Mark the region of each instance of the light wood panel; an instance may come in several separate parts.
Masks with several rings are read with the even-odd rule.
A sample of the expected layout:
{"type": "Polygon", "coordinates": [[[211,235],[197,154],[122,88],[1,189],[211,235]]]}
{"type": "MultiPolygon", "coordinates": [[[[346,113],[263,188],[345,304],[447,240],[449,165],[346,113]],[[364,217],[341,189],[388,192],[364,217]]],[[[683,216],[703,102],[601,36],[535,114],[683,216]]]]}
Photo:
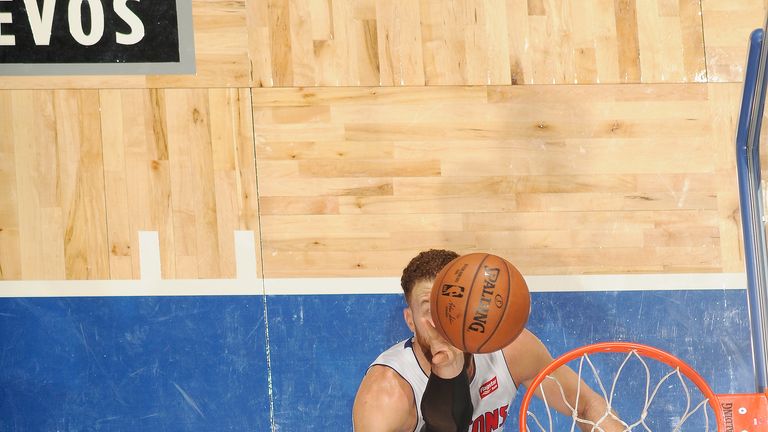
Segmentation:
{"type": "Polygon", "coordinates": [[[431,88],[425,91],[356,89],[255,89],[253,95],[266,277],[303,276],[397,275],[409,258],[420,250],[435,247],[455,248],[461,252],[488,250],[506,255],[527,274],[705,271],[740,271],[741,262],[735,176],[732,138],[738,106],[740,85],[658,85],[473,87],[431,88]]]}
{"type": "MultiPolygon", "coordinates": [[[[0,130],[0,279],[21,279],[21,265],[19,224],[15,153],[13,137],[15,128],[26,127],[22,124],[14,125],[13,121],[6,120],[0,130]]],[[[13,103],[10,92],[0,92],[0,119],[13,119],[13,103]]]]}
{"type": "Polygon", "coordinates": [[[362,0],[341,2],[322,0],[307,2],[275,0],[251,5],[261,25],[251,31],[253,41],[270,35],[270,43],[258,42],[259,49],[270,51],[271,68],[265,60],[255,70],[255,86],[277,86],[454,85],[671,82],[702,82],[706,80],[706,71],[700,5],[698,0],[665,1],[603,0],[568,1],[516,0],[461,0],[448,3],[436,0],[409,1],[405,0],[389,1],[362,0]]]}
{"type": "Polygon", "coordinates": [[[582,0],[458,0],[447,4],[438,0],[398,1],[369,0],[255,1],[195,0],[193,6],[197,74],[193,76],[141,76],[7,77],[0,81],[0,89],[57,88],[233,87],[458,85],[519,84],[699,82],[741,82],[749,32],[763,25],[766,0],[582,0]]]}
{"type": "Polygon", "coordinates": [[[258,215],[250,95],[247,89],[192,90],[0,91],[0,111],[10,115],[0,118],[1,182],[3,190],[0,218],[0,260],[4,279],[127,279],[139,277],[138,231],[145,230],[159,231],[162,272],[165,278],[222,278],[235,276],[234,230],[252,230],[258,247],[258,215]]]}
{"type": "Polygon", "coordinates": [[[101,141],[98,106],[98,92],[94,90],[78,91],[25,91],[3,92],[2,99],[5,114],[0,121],[3,145],[3,208],[0,228],[10,232],[4,236],[2,258],[5,278],[46,279],[108,279],[109,275],[101,141]]]}
{"type": "Polygon", "coordinates": [[[706,51],[708,78],[710,82],[728,82],[743,81],[745,70],[749,36],[754,29],[763,27],[768,3],[764,0],[701,0],[702,14],[706,47],[706,51]]]}
{"type": "Polygon", "coordinates": [[[460,0],[236,1],[193,1],[198,71],[196,76],[11,77],[0,80],[0,90],[0,279],[118,279],[139,277],[138,230],[159,231],[164,278],[234,277],[233,230],[253,230],[264,244],[264,270],[267,277],[397,275],[414,252],[431,247],[451,247],[460,251],[491,250],[508,256],[528,274],[707,271],[741,272],[743,265],[733,143],[741,85],[699,82],[741,81],[748,32],[761,25],[766,0],[460,0]]]}
{"type": "Polygon", "coordinates": [[[708,80],[707,71],[714,74],[713,81],[740,81],[747,34],[761,22],[760,0],[536,0],[344,0],[264,0],[258,1],[194,0],[193,13],[197,70],[196,75],[57,77],[10,77],[0,80],[0,89],[54,88],[165,88],[353,86],[389,86],[704,82],[708,80]]]}
{"type": "Polygon", "coordinates": [[[403,264],[417,251],[437,246],[465,251],[488,250],[507,256],[528,274],[718,271],[740,271],[743,264],[732,142],[741,90],[740,84],[685,84],[677,85],[630,85],[394,88],[0,91],[3,208],[0,214],[0,265],[4,279],[72,278],[138,278],[137,231],[158,230],[164,278],[211,278],[235,276],[233,230],[246,229],[261,233],[266,277],[398,275],[403,264]]]}
{"type": "Polygon", "coordinates": [[[105,174],[112,278],[119,279],[138,278],[140,274],[139,261],[138,231],[147,230],[158,231],[162,272],[164,277],[172,277],[176,275],[174,253],[175,249],[171,211],[172,204],[168,144],[168,125],[165,105],[165,92],[158,90],[101,90],[100,98],[102,112],[101,125],[104,134],[105,174]]]}
{"type": "Polygon", "coordinates": [[[163,276],[169,278],[206,278],[235,277],[233,231],[237,229],[258,231],[255,171],[249,94],[247,90],[212,89],[208,90],[135,90],[102,92],[102,103],[109,108],[102,120],[105,130],[110,130],[115,140],[107,145],[111,146],[107,168],[109,211],[114,268],[121,268],[121,277],[138,277],[137,232],[141,230],[159,231],[163,276]]]}

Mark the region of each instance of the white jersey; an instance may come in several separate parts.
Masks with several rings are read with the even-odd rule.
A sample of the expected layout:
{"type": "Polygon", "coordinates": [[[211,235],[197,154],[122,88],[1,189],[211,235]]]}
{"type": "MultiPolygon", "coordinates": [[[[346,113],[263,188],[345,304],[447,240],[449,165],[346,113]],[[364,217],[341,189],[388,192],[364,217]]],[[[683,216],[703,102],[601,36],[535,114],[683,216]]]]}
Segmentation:
{"type": "MultiPolygon", "coordinates": [[[[498,351],[490,354],[474,354],[475,373],[470,383],[470,391],[473,408],[473,420],[468,432],[482,432],[501,431],[509,418],[509,406],[516,394],[517,388],[511,376],[502,352],[498,351]]],[[[425,425],[421,410],[421,401],[429,378],[420,366],[413,350],[413,341],[409,339],[395,345],[380,355],[371,365],[383,365],[393,369],[408,382],[413,390],[417,408],[417,425],[414,431],[421,431],[425,425]]]]}

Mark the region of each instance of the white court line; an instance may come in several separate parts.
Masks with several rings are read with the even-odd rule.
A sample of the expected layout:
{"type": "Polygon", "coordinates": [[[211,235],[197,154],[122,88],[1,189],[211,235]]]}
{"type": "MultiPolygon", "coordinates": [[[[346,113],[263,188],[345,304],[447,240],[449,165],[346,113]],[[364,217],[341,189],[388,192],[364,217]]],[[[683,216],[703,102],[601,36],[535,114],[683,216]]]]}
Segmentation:
{"type": "Polygon", "coordinates": [[[217,279],[200,279],[190,280],[178,279],[174,280],[121,280],[63,281],[59,280],[13,281],[0,281],[0,298],[5,297],[111,297],[134,296],[192,296],[263,295],[263,288],[259,280],[217,279]]]}
{"type": "MultiPolygon", "coordinates": [[[[74,297],[147,296],[204,296],[227,295],[262,295],[262,282],[267,295],[321,295],[344,294],[400,294],[399,278],[325,278],[235,279],[111,280],[81,281],[0,281],[0,297],[74,297]]],[[[525,278],[531,292],[571,292],[685,290],[733,290],[746,289],[746,276],[741,273],[708,273],[704,274],[656,274],[610,275],[530,276],[525,278]]]]}
{"type": "Polygon", "coordinates": [[[376,278],[285,278],[265,279],[265,291],[267,295],[296,295],[319,294],[399,294],[403,292],[400,286],[400,279],[395,277],[380,277],[376,278]]]}
{"type": "MultiPolygon", "coordinates": [[[[706,290],[746,289],[746,275],[742,273],[697,273],[695,274],[642,274],[620,275],[578,275],[528,276],[524,277],[531,292],[584,292],[607,291],[706,290]]],[[[350,294],[402,294],[399,278],[392,278],[299,278],[265,279],[265,293],[270,295],[350,294]]]]}
{"type": "Polygon", "coordinates": [[[241,231],[239,230],[235,232],[235,240],[234,238],[235,248],[236,278],[239,279],[256,280],[257,276],[257,260],[254,231],[241,231]]]}
{"type": "MultiPolygon", "coordinates": [[[[140,280],[104,280],[86,281],[82,280],[36,281],[0,281],[0,297],[102,297],[125,296],[205,296],[228,295],[307,295],[352,294],[401,294],[400,277],[344,278],[286,278],[258,279],[254,231],[235,231],[235,241],[236,279],[175,279],[163,280],[161,276],[159,238],[156,231],[139,231],[140,280]]],[[[744,273],[697,273],[691,274],[561,275],[524,277],[531,292],[650,291],[659,290],[721,290],[746,289],[746,277],[744,273]]]]}
{"type": "Polygon", "coordinates": [[[627,274],[605,275],[568,275],[532,276],[524,277],[532,292],[590,291],[637,291],[660,290],[711,290],[734,289],[747,289],[746,273],[694,273],[690,274],[627,274]]]}
{"type": "Polygon", "coordinates": [[[161,264],[160,255],[159,236],[157,231],[138,231],[139,240],[139,250],[140,278],[143,280],[157,280],[161,279],[161,264]]]}

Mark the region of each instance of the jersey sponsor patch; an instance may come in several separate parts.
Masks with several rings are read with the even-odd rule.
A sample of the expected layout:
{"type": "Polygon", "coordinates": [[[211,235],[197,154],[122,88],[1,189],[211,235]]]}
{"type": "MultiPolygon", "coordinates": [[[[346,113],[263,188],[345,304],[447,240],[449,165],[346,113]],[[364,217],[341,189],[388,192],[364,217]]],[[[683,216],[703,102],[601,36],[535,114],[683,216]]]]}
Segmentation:
{"type": "Polygon", "coordinates": [[[498,383],[497,378],[495,375],[492,379],[486,382],[480,387],[479,391],[481,399],[486,397],[498,389],[498,383]]]}

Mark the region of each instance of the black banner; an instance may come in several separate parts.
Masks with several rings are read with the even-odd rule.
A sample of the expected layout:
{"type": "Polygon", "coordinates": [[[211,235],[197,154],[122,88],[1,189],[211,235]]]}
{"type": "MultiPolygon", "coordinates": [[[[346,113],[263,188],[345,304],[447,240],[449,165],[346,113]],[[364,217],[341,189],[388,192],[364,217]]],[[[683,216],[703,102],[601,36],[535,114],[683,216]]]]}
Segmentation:
{"type": "Polygon", "coordinates": [[[176,0],[0,0],[0,63],[31,64],[62,63],[141,63],[180,62],[179,29],[176,0]]]}

